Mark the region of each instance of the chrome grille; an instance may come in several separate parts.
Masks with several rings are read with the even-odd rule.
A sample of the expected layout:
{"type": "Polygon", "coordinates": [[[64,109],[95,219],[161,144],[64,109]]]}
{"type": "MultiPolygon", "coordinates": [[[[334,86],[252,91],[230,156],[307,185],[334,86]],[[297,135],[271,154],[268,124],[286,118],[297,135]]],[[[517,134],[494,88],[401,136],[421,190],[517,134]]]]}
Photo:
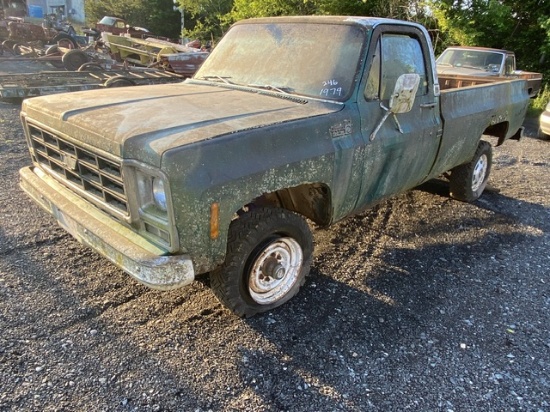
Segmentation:
{"type": "Polygon", "coordinates": [[[128,202],[123,181],[121,164],[71,143],[51,133],[33,125],[29,125],[31,152],[34,161],[59,180],[102,209],[114,215],[124,218],[129,215],[128,202]]]}

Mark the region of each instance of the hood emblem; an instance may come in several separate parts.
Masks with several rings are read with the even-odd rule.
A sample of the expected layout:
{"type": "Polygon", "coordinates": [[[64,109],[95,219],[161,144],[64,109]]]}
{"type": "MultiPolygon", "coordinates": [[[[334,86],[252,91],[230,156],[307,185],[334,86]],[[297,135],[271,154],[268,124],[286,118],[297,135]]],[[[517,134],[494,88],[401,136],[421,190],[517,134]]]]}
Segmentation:
{"type": "Polygon", "coordinates": [[[68,154],[63,154],[62,157],[62,161],[65,167],[70,170],[72,171],[76,171],[78,162],[76,158],[68,154]]]}

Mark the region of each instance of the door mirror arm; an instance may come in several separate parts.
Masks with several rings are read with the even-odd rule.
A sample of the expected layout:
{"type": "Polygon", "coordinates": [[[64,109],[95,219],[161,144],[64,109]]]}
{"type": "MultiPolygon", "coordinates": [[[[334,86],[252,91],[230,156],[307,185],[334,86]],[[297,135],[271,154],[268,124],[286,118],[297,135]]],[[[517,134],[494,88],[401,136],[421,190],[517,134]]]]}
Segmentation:
{"type": "Polygon", "coordinates": [[[411,112],[420,81],[420,76],[414,73],[412,74],[403,74],[397,79],[395,87],[389,102],[389,108],[384,106],[382,102],[380,103],[380,107],[386,112],[370,136],[370,142],[375,139],[377,134],[390,115],[393,115],[394,120],[399,131],[402,135],[404,133],[397,118],[396,114],[411,112]]]}

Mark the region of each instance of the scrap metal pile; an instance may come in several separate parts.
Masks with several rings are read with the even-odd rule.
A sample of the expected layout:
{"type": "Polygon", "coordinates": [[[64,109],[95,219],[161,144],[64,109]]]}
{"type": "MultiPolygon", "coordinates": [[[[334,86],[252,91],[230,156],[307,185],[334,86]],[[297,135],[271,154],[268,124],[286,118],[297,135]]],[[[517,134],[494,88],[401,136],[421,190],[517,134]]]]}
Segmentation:
{"type": "Polygon", "coordinates": [[[66,31],[29,23],[19,18],[0,20],[0,65],[3,60],[24,60],[41,62],[61,71],[56,72],[48,71],[37,74],[0,75],[0,98],[24,98],[47,94],[104,87],[125,86],[180,81],[193,75],[209,54],[209,51],[194,47],[198,44],[183,45],[155,38],[138,39],[125,35],[116,35],[105,33],[94,39],[76,35],[72,26],[66,31]],[[117,81],[111,79],[116,77],[117,81]]]}

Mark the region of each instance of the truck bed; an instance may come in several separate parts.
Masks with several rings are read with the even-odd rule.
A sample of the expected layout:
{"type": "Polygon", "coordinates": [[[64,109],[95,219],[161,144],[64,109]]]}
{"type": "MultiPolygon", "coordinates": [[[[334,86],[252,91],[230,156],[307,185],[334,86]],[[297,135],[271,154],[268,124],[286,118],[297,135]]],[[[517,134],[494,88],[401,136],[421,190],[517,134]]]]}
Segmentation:
{"type": "Polygon", "coordinates": [[[507,79],[522,79],[527,81],[527,92],[531,98],[536,97],[541,87],[542,77],[541,73],[528,72],[522,71],[513,78],[508,78],[488,76],[484,77],[478,76],[469,76],[446,74],[439,74],[439,81],[441,90],[445,90],[465,87],[491,83],[500,82],[507,79]]]}
{"type": "Polygon", "coordinates": [[[477,147],[481,135],[488,134],[499,136],[499,144],[516,135],[521,129],[529,101],[525,80],[504,80],[500,78],[458,78],[454,76],[440,76],[440,84],[442,88],[440,99],[440,107],[443,124],[443,134],[438,159],[434,168],[435,174],[447,171],[453,166],[467,162],[471,159],[477,147]]]}

